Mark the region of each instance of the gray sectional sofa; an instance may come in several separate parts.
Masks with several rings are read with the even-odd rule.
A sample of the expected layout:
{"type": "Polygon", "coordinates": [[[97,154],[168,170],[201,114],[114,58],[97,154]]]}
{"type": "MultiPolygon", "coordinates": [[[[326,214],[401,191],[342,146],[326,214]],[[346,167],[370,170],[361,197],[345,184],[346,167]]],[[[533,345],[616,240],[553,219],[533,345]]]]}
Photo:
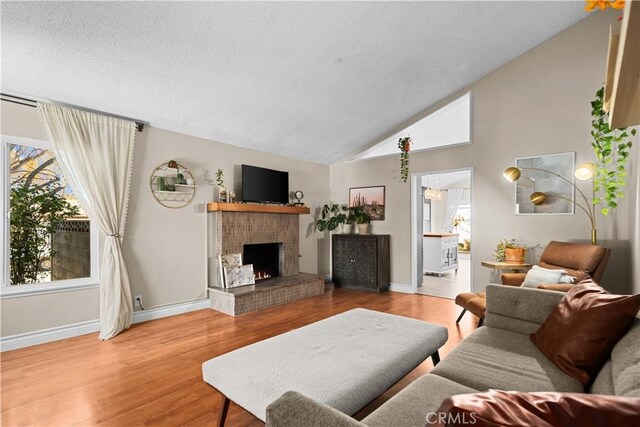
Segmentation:
{"type": "Polygon", "coordinates": [[[402,427],[425,426],[427,414],[438,409],[445,398],[454,395],[495,389],[531,392],[536,391],[583,392],[640,398],[640,318],[636,320],[630,331],[619,341],[612,351],[611,358],[604,366],[589,390],[585,390],[581,383],[565,374],[549,361],[530,341],[529,334],[537,330],[565,293],[535,289],[497,285],[488,285],[487,290],[487,309],[485,326],[478,328],[461,343],[429,373],[416,380],[360,422],[334,409],[314,401],[293,391],[284,394],[267,408],[267,427],[318,427],[322,426],[351,427],[402,427]]]}

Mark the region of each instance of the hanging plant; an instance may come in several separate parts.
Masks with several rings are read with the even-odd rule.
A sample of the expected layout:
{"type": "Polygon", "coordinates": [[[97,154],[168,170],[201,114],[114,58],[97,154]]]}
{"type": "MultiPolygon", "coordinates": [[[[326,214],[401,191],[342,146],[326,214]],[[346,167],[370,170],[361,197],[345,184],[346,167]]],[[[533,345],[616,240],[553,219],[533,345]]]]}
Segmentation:
{"type": "Polygon", "coordinates": [[[625,0],[586,0],[585,11],[591,11],[596,9],[604,10],[609,7],[619,10],[624,9],[625,4],[625,0]]]}
{"type": "Polygon", "coordinates": [[[603,110],[603,95],[604,89],[600,88],[596,93],[596,99],[591,102],[592,110],[592,127],[591,134],[593,138],[592,146],[597,159],[594,181],[594,197],[592,202],[594,206],[602,205],[601,213],[606,216],[613,209],[617,207],[620,199],[624,197],[623,189],[626,185],[626,166],[628,162],[632,143],[629,136],[635,136],[637,131],[633,128],[627,133],[627,128],[623,128],[611,130],[608,121],[608,113],[603,110]]]}
{"type": "Polygon", "coordinates": [[[401,152],[401,178],[403,182],[407,182],[409,171],[409,158],[408,154],[410,150],[410,146],[413,141],[408,135],[407,137],[403,137],[399,139],[398,143],[398,147],[401,152]]]}

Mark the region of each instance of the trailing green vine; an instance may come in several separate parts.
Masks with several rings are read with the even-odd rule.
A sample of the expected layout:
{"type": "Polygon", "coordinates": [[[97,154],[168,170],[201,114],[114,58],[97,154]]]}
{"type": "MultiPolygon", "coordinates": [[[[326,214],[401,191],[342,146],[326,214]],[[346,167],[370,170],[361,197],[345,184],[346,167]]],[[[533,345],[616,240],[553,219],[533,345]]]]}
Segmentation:
{"type": "Polygon", "coordinates": [[[629,132],[624,128],[611,130],[608,121],[608,113],[603,110],[603,97],[604,89],[600,88],[596,93],[596,99],[591,102],[592,110],[592,127],[591,134],[594,140],[591,144],[598,161],[595,169],[593,206],[602,205],[601,211],[603,215],[608,215],[611,209],[615,209],[624,194],[623,190],[626,185],[626,169],[632,145],[631,136],[636,136],[636,130],[632,128],[629,132]]]}
{"type": "Polygon", "coordinates": [[[409,158],[408,153],[410,150],[410,146],[413,141],[412,141],[411,137],[407,136],[408,137],[403,137],[399,139],[398,143],[398,147],[401,152],[401,178],[403,182],[407,182],[409,171],[409,158]]]}

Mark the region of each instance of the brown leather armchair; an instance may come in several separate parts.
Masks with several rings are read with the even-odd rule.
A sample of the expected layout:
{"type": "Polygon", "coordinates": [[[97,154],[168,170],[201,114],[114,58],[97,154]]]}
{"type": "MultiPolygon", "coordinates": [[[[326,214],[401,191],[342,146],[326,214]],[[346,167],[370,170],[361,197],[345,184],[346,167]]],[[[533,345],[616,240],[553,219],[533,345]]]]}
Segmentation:
{"type": "MultiPolygon", "coordinates": [[[[551,241],[545,248],[542,254],[538,265],[545,268],[566,270],[568,274],[575,277],[579,281],[590,276],[595,282],[599,282],[603,275],[612,250],[596,245],[551,241]]],[[[458,294],[454,302],[464,309],[457,319],[456,324],[461,320],[466,311],[470,311],[480,319],[478,326],[482,326],[486,309],[486,292],[458,294]]],[[[525,278],[526,273],[506,273],[501,275],[502,285],[521,286],[525,278]]],[[[540,284],[537,288],[567,292],[571,288],[572,284],[540,284]]]]}

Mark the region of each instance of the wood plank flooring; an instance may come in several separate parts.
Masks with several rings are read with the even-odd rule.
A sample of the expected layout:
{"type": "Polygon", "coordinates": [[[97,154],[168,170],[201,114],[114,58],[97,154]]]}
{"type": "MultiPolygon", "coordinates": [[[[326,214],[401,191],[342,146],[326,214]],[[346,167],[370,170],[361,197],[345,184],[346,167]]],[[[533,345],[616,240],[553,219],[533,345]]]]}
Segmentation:
{"type": "MultiPolygon", "coordinates": [[[[117,426],[214,426],[221,396],[202,381],[201,364],[206,360],[257,341],[271,337],[353,308],[362,307],[415,318],[446,326],[449,332],[449,341],[439,352],[442,358],[467,335],[476,328],[478,319],[468,313],[459,326],[454,325],[459,309],[452,301],[433,297],[388,292],[381,295],[338,289],[323,295],[234,318],[208,309],[134,325],[130,330],[106,342],[98,342],[96,333],[0,354],[1,426],[85,426],[94,425],[117,426]]],[[[355,418],[362,418],[419,376],[432,368],[431,361],[427,360],[392,388],[361,411],[355,418]]],[[[261,426],[261,422],[237,405],[231,404],[226,425],[261,426]]]]}

